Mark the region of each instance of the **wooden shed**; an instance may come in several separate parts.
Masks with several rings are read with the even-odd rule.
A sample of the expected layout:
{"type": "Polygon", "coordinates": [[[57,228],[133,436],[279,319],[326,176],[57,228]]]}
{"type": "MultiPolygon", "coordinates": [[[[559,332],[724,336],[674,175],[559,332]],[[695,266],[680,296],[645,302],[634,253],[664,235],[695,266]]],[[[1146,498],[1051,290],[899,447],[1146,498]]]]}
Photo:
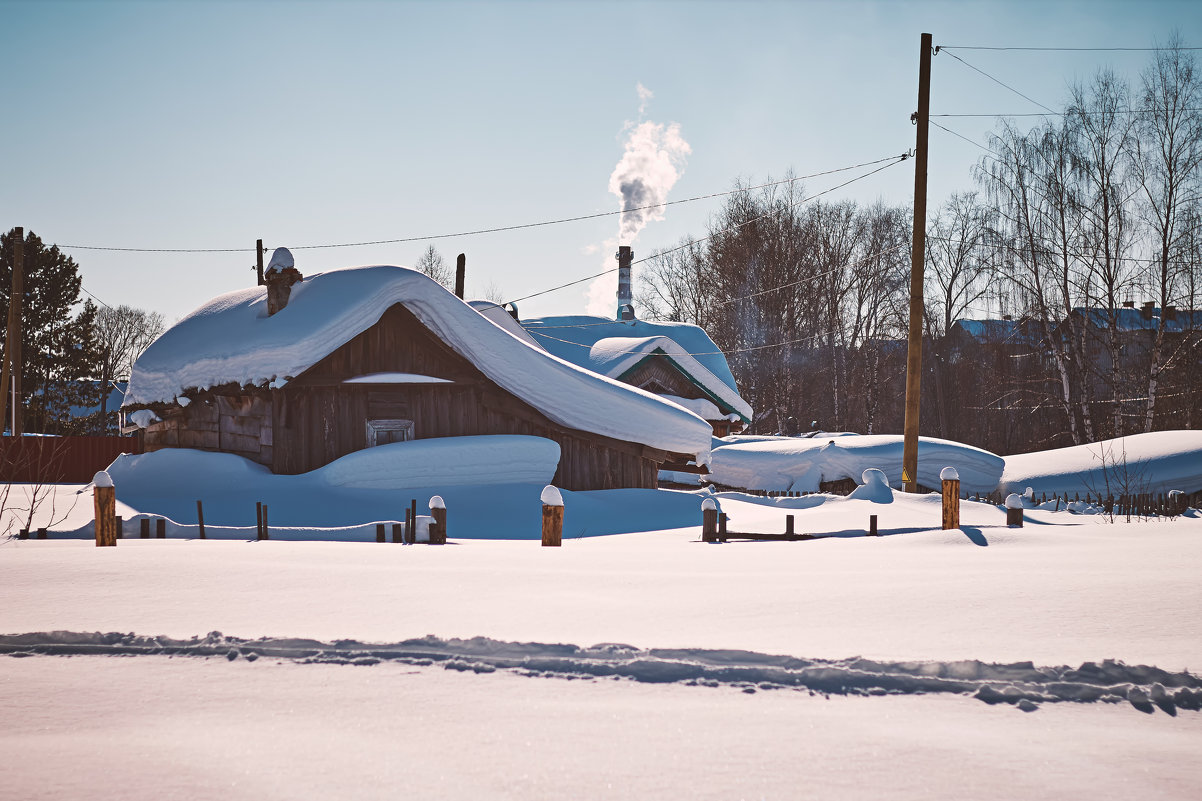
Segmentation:
{"type": "Polygon", "coordinates": [[[544,437],[560,444],[560,461],[554,484],[572,490],[655,487],[660,463],[693,459],[708,449],[709,424],[651,396],[559,361],[501,330],[426,277],[403,268],[376,268],[372,281],[353,281],[352,270],[322,274],[300,284],[304,292],[273,315],[263,314],[264,289],[244,298],[221,298],[189,317],[149,348],[135,367],[127,410],[147,409],[159,417],[145,428],[145,448],[184,447],[238,454],[285,475],[311,471],[353,451],[395,441],[489,434],[520,434],[544,437]],[[244,327],[255,332],[263,349],[256,353],[255,343],[214,343],[208,335],[220,330],[222,317],[229,317],[229,337],[244,327]],[[357,300],[347,289],[358,282],[376,291],[357,300]],[[332,319],[339,336],[322,336],[332,319]],[[288,342],[291,329],[300,329],[293,343],[288,342]],[[311,316],[315,331],[303,330],[311,316]]]}

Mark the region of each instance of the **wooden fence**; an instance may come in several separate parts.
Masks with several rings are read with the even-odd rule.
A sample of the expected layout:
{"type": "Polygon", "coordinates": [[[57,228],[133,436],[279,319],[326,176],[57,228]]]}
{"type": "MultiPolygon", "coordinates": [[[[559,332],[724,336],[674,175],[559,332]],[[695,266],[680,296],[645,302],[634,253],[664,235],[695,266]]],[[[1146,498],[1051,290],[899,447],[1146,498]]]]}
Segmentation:
{"type": "Polygon", "coordinates": [[[0,483],[85,483],[90,481],[95,473],[106,468],[121,453],[143,453],[139,437],[71,436],[67,437],[47,436],[26,436],[18,437],[2,436],[0,440],[0,483]]]}

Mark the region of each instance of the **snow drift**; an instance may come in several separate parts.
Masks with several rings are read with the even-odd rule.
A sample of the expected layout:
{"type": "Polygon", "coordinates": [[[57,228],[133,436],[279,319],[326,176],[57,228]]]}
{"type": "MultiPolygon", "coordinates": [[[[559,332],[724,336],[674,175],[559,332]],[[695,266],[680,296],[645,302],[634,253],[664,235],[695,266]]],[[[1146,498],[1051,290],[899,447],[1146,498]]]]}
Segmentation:
{"type": "MultiPolygon", "coordinates": [[[[740,442],[738,437],[726,438],[734,443],[713,448],[710,461],[711,479],[718,484],[745,489],[816,492],[820,483],[850,478],[859,481],[867,468],[878,468],[884,472],[891,486],[901,487],[903,437],[898,434],[830,437],[758,439],[750,442],[740,442]]],[[[962,490],[968,492],[991,492],[996,488],[1005,464],[1002,457],[978,448],[936,438],[919,438],[917,483],[933,488],[940,487],[939,473],[944,467],[953,466],[960,472],[962,490]]]]}
{"type": "Polygon", "coordinates": [[[1202,491],[1202,431],[1177,430],[1138,434],[1091,444],[1005,457],[1005,466],[999,488],[1002,493],[1022,492],[1029,486],[1037,493],[1068,493],[1114,495],[1165,492],[1178,489],[1188,493],[1202,491]]]}

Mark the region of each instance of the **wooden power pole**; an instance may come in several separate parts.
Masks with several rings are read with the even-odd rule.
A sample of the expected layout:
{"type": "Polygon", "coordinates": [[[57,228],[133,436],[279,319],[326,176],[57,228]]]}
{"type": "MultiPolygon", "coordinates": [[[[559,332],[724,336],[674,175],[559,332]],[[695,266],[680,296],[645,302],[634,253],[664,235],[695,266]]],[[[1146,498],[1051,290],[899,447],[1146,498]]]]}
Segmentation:
{"type": "Polygon", "coordinates": [[[262,239],[258,239],[256,244],[257,258],[257,285],[264,285],[264,274],[263,243],[262,239]]]}
{"type": "Polygon", "coordinates": [[[909,319],[903,452],[903,490],[913,493],[918,491],[917,479],[922,357],[922,338],[924,307],[924,276],[928,146],[928,132],[932,46],[932,35],[924,32],[921,36],[919,74],[918,108],[913,118],[916,125],[914,211],[912,241],[909,319]]]}
{"type": "Polygon", "coordinates": [[[19,437],[22,433],[23,421],[19,401],[21,394],[21,322],[23,291],[23,227],[16,227],[12,237],[13,256],[13,271],[2,369],[0,369],[0,429],[2,429],[11,394],[11,434],[19,437]]]}

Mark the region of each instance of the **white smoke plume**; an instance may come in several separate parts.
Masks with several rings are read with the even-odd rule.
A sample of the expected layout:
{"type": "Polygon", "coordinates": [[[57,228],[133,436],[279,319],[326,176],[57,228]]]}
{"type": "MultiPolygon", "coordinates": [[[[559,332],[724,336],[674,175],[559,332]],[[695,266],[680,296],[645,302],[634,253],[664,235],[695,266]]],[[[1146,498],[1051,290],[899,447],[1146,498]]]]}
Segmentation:
{"type": "MultiPolygon", "coordinates": [[[[619,197],[622,210],[633,209],[665,202],[669,192],[681,175],[691,148],[681,135],[679,123],[666,125],[648,121],[629,128],[630,132],[625,144],[625,152],[610,177],[608,190],[619,197]]],[[[665,211],[662,207],[629,212],[620,216],[619,242],[630,245],[649,221],[664,219],[665,211]]]]}
{"type": "MultiPolygon", "coordinates": [[[[641,209],[619,216],[618,238],[604,242],[601,249],[604,258],[603,269],[615,267],[613,254],[619,244],[631,245],[648,222],[665,219],[664,207],[645,209],[641,207],[665,203],[670,190],[680,178],[692,148],[682,137],[678,123],[666,124],[644,121],[637,124],[628,122],[623,130],[627,133],[623,154],[609,178],[609,191],[617,196],[622,210],[641,209]]],[[[615,293],[617,285],[616,275],[609,274],[589,284],[587,314],[610,317],[616,310],[615,293]]],[[[640,118],[654,94],[640,83],[637,87],[640,118]]]]}
{"type": "Polygon", "coordinates": [[[636,89],[640,102],[638,110],[640,117],[644,115],[649,102],[655,95],[651,90],[644,86],[640,83],[637,84],[636,89]]]}

